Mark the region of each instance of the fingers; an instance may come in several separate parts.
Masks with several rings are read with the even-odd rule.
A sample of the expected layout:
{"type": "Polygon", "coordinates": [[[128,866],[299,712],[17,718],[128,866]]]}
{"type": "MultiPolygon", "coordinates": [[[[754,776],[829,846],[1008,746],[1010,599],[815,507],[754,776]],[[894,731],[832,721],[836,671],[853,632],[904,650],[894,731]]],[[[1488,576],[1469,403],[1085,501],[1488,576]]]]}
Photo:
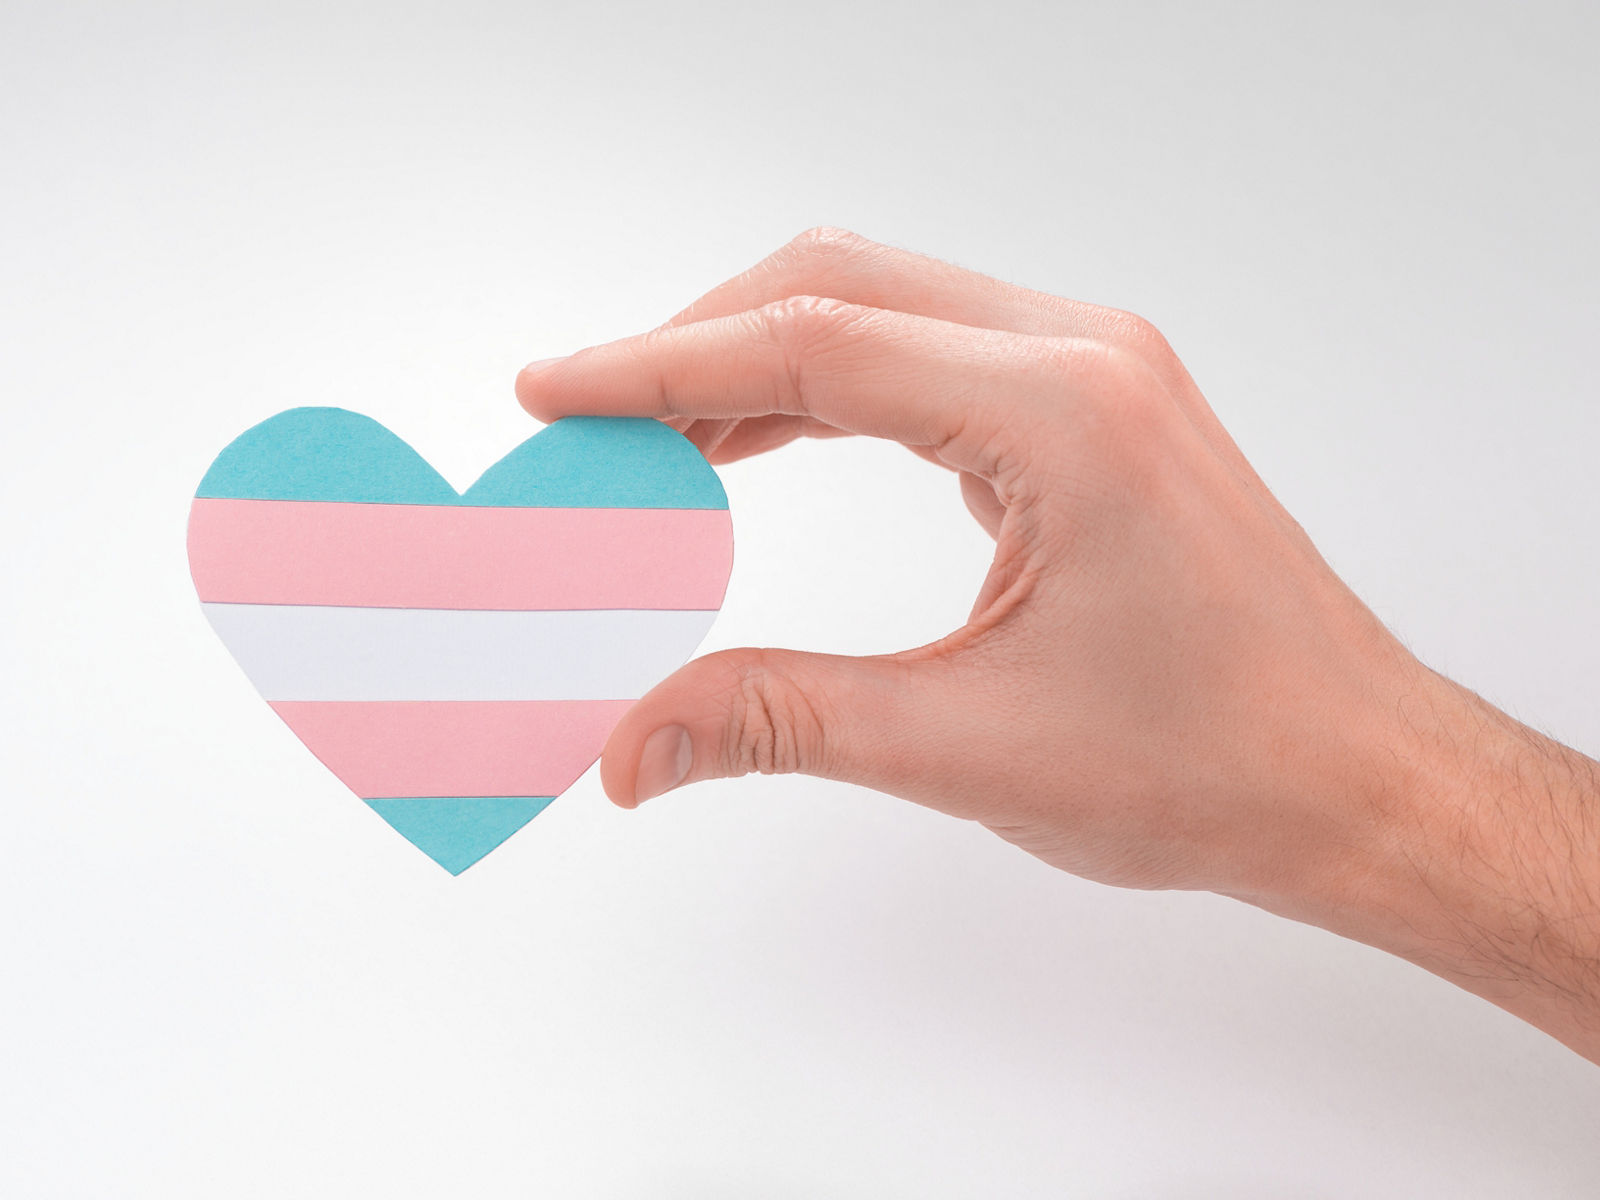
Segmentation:
{"type": "Polygon", "coordinates": [[[792,296],[817,296],[869,307],[899,311],[970,326],[1037,336],[1108,338],[1127,314],[1018,287],[929,257],[877,243],[844,230],[824,227],[807,231],[752,268],[712,290],[667,323],[670,327],[728,316],[792,296]]]}
{"type": "MultiPolygon", "coordinates": [[[[963,325],[1034,336],[1096,341],[1144,360],[1213,449],[1250,485],[1266,491],[1255,472],[1229,436],[1165,338],[1147,320],[1129,312],[1054,296],[1008,283],[936,259],[880,244],[841,229],[822,227],[806,231],[749,270],[718,286],[667,322],[669,327],[712,320],[796,296],[815,296],[868,307],[897,311],[963,325]]],[[[703,430],[694,422],[679,428],[704,449],[707,443],[727,435],[728,429],[703,430]]]]}
{"type": "MultiPolygon", "coordinates": [[[[1042,336],[1089,336],[1100,326],[1091,315],[1110,312],[1011,285],[934,259],[880,244],[841,229],[821,227],[803,233],[758,264],[716,288],[668,321],[667,328],[728,316],[796,296],[815,296],[972,326],[1042,336]]],[[[771,450],[797,436],[823,436],[816,422],[791,428],[787,437],[735,438],[730,420],[681,420],[673,423],[715,463],[771,450]],[[721,458],[729,440],[751,447],[721,458]]]]}
{"type": "Polygon", "coordinates": [[[1059,408],[1061,345],[914,316],[802,296],[730,316],[662,330],[590,349],[519,376],[517,390],[522,405],[542,421],[576,413],[715,420],[781,415],[808,419],[839,431],[874,436],[932,450],[946,464],[989,478],[1004,451],[1021,445],[1048,400],[1059,408]]]}
{"type": "Polygon", "coordinates": [[[614,803],[629,808],[684,783],[755,773],[803,773],[859,783],[903,796],[925,768],[939,736],[930,724],[944,707],[931,692],[940,686],[936,671],[892,657],[855,658],[766,649],[742,649],[716,653],[691,662],[635,703],[613,730],[602,757],[601,782],[614,803]]]}

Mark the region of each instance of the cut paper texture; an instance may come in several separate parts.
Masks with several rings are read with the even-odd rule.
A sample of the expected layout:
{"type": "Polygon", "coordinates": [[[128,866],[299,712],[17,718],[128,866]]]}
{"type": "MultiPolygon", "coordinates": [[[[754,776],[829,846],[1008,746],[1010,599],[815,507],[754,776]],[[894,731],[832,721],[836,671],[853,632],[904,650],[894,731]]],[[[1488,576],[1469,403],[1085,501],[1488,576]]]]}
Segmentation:
{"type": "Polygon", "coordinates": [[[187,544],[193,580],[210,624],[273,710],[324,764],[396,830],[453,874],[459,874],[526,824],[594,764],[611,729],[630,703],[694,654],[721,606],[732,563],[732,522],[720,480],[692,444],[660,421],[632,418],[569,417],[528,438],[460,495],[409,446],[372,419],[337,408],[298,408],[259,424],[228,445],[205,475],[191,510],[187,544]]]}

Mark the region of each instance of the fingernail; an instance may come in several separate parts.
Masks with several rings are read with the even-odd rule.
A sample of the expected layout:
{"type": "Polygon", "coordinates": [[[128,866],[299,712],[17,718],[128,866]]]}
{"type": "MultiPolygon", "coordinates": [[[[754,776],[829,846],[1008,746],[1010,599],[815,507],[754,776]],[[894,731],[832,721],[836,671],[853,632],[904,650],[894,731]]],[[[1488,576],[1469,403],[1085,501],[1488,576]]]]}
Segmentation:
{"type": "Polygon", "coordinates": [[[688,731],[680,725],[669,725],[654,731],[644,742],[636,778],[635,801],[639,803],[659,795],[681,784],[688,774],[692,760],[692,747],[688,731]]]}
{"type": "Polygon", "coordinates": [[[521,369],[522,374],[535,373],[555,364],[565,361],[567,356],[559,356],[530,362],[521,369]]]}

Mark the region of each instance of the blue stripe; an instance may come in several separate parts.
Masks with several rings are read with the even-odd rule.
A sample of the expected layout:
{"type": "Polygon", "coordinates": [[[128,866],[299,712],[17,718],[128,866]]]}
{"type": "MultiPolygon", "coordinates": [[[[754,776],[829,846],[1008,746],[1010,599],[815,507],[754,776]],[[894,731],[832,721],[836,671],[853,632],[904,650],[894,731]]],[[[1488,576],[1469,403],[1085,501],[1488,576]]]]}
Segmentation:
{"type": "Polygon", "coordinates": [[[385,821],[451,874],[458,875],[504,842],[551,803],[555,797],[434,797],[430,798],[379,798],[366,801],[385,821]]]}
{"type": "Polygon", "coordinates": [[[727,497],[716,474],[692,443],[661,422],[640,418],[570,417],[558,421],[518,445],[461,496],[413,449],[375,420],[340,408],[292,408],[248,430],[224,449],[199,484],[198,497],[370,503],[523,507],[726,509],[727,497]]]}
{"type": "Polygon", "coordinates": [[[373,419],[337,408],[296,408],[280,414],[247,430],[222,451],[204,477],[197,492],[198,497],[442,505],[460,504],[461,499],[451,486],[402,440],[373,419]]]}
{"type": "Polygon", "coordinates": [[[728,500],[718,477],[694,445],[669,426],[652,419],[578,416],[561,419],[519,445],[485,473],[465,494],[464,503],[487,506],[727,509],[728,500]]]}

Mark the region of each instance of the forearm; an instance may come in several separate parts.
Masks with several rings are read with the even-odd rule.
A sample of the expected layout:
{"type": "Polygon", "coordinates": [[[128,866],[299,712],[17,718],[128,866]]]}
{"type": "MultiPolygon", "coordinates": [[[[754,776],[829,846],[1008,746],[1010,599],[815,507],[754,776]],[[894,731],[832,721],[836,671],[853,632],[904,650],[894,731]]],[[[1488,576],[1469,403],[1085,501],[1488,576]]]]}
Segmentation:
{"type": "Polygon", "coordinates": [[[1395,705],[1390,722],[1362,743],[1371,751],[1352,786],[1363,787],[1369,820],[1351,832],[1349,847],[1314,876],[1315,894],[1251,899],[1256,903],[1395,953],[1525,1019],[1600,1064],[1600,764],[1518,723],[1461,686],[1421,667],[1395,705]]]}

